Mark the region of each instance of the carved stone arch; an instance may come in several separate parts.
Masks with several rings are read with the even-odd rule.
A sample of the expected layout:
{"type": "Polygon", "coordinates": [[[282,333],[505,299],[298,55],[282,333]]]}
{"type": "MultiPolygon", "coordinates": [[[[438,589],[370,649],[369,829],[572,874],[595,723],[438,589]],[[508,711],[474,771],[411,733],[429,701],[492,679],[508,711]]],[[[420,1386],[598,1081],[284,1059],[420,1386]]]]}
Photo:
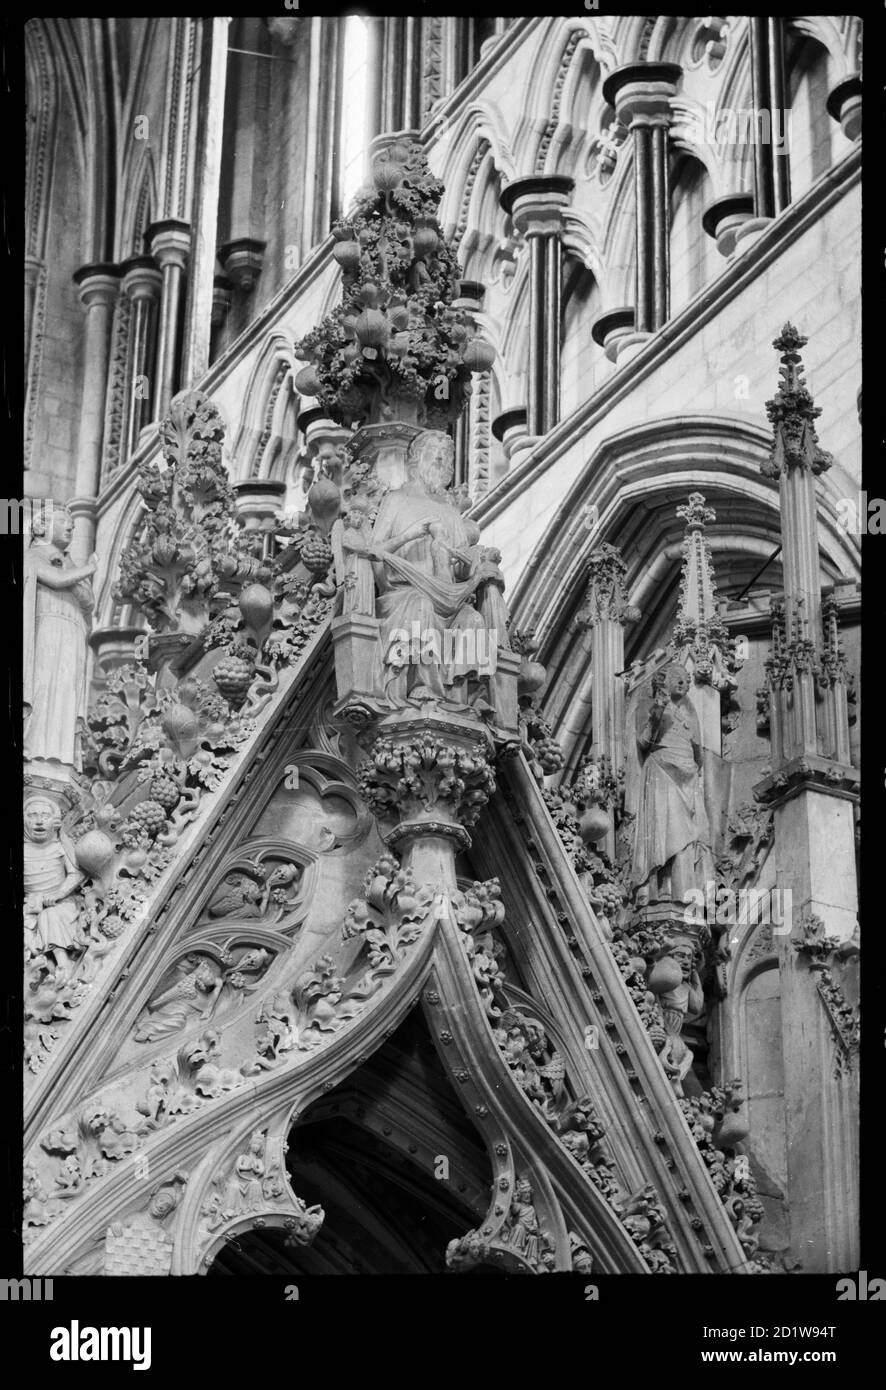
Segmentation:
{"type": "Polygon", "coordinates": [[[106,207],[109,194],[106,148],[102,137],[107,125],[107,115],[104,104],[107,94],[100,53],[100,43],[94,22],[65,17],[54,17],[43,21],[53,53],[60,86],[64,91],[64,108],[70,113],[74,147],[80,172],[82,190],[80,240],[78,259],[80,263],[95,263],[106,259],[111,253],[105,249],[106,207]]]}
{"type": "Polygon", "coordinates": [[[126,190],[121,200],[120,260],[144,254],[144,232],[155,218],[154,211],[157,206],[156,174],[153,157],[149,142],[140,142],[140,152],[137,159],[131,162],[126,190]]]}
{"type": "Polygon", "coordinates": [[[686,64],[689,37],[699,22],[697,18],[667,15],[657,17],[650,30],[647,26],[646,60],[652,62],[668,61],[686,64]]]}
{"type": "Polygon", "coordinates": [[[603,355],[602,347],[593,340],[589,329],[603,309],[604,294],[599,253],[584,220],[580,226],[577,217],[570,216],[563,240],[564,250],[569,254],[565,262],[561,306],[561,413],[564,418],[581,405],[592,395],[603,355]]]}
{"type": "MultiPolygon", "coordinates": [[[[718,415],[664,417],[624,430],[602,442],[569,492],[537,546],[510,603],[515,626],[549,633],[558,628],[580,589],[580,572],[590,551],[603,540],[624,543],[623,524],[630,521],[642,499],[698,489],[706,492],[741,495],[745,506],[752,504],[766,532],[776,533],[777,493],[759,471],[772,441],[766,430],[742,417],[725,413],[718,415]],[[588,530],[583,509],[594,504],[598,521],[593,533],[588,530]]],[[[824,516],[821,539],[824,566],[834,573],[858,574],[853,550],[834,519],[824,516]]]]}
{"type": "MultiPolygon", "coordinates": [[[[300,876],[296,891],[283,913],[266,921],[255,916],[249,930],[270,932],[268,939],[280,944],[292,936],[304,922],[310,900],[317,887],[319,853],[298,841],[271,835],[248,838],[238,845],[207,884],[203,902],[180,940],[183,945],[190,943],[195,937],[227,936],[234,927],[241,928],[251,919],[235,912],[224,915],[212,911],[212,905],[226,879],[236,874],[259,876],[267,863],[288,862],[297,867],[300,876]]],[[[345,834],[344,839],[354,840],[361,832],[365,833],[366,812],[355,804],[355,813],[359,818],[353,831],[345,834]]],[[[356,803],[356,797],[351,788],[341,784],[335,784],[339,795],[346,795],[356,803]]],[[[341,842],[330,830],[329,847],[341,842]]],[[[309,770],[305,769],[301,784],[308,781],[309,770]]]]}
{"type": "Polygon", "coordinates": [[[542,136],[535,158],[535,172],[541,174],[573,173],[582,168],[589,155],[594,132],[598,129],[605,105],[602,94],[602,81],[605,70],[596,51],[592,35],[574,29],[571,38],[578,35],[577,42],[563,74],[562,88],[555,84],[549,127],[542,136]]]}
{"type": "Polygon", "coordinates": [[[458,221],[453,234],[453,242],[466,279],[475,280],[488,286],[496,277],[495,253],[502,247],[502,214],[499,198],[503,185],[503,178],[490,143],[484,140],[479,145],[466,182],[458,221]]]}
{"type": "Polygon", "coordinates": [[[752,173],[750,157],[744,143],[738,146],[727,146],[728,158],[722,158],[720,152],[707,137],[708,126],[711,122],[711,109],[698,101],[681,94],[672,100],[673,117],[669,133],[672,150],[678,152],[677,160],[682,156],[691,158],[703,165],[711,184],[708,201],[745,188],[752,173]],[[737,149],[739,158],[730,157],[737,149]]]}
{"type": "Polygon", "coordinates": [[[547,36],[538,48],[538,55],[528,76],[526,89],[531,97],[516,124],[514,147],[523,168],[539,173],[546,171],[549,150],[561,118],[563,93],[569,71],[581,42],[590,38],[592,26],[581,19],[552,19],[547,22],[547,36]]]}
{"type": "MultiPolygon", "coordinates": [[[[458,1085],[463,1105],[487,1144],[495,1178],[489,1209],[478,1234],[500,1258],[508,1256],[507,1223],[510,1201],[520,1178],[528,1178],[541,1224],[554,1242],[557,1269],[569,1269],[567,1228],[578,1232],[600,1270],[642,1271],[646,1266],[618,1218],[517,1084],[493,1037],[455,928],[444,919],[438,932],[433,971],[422,999],[428,1023],[442,1059],[458,1085]]],[[[522,1268],[517,1260],[510,1267],[522,1268]]]]}
{"type": "MultiPolygon", "coordinates": [[[[25,340],[26,399],[25,410],[24,468],[29,468],[37,419],[38,399],[40,392],[47,309],[49,268],[46,262],[47,243],[58,135],[59,79],[53,47],[45,21],[33,18],[25,26],[26,156],[25,255],[26,261],[25,340]]],[[[75,151],[78,159],[83,151],[75,137],[75,151]]]]}
{"type": "Polygon", "coordinates": [[[716,99],[718,111],[727,109],[734,110],[752,108],[752,99],[749,64],[750,46],[750,37],[747,17],[739,17],[730,33],[727,48],[721,65],[717,72],[718,81],[716,99]]]}
{"type": "Polygon", "coordinates": [[[292,353],[290,340],[281,331],[269,334],[255,359],[243,397],[243,408],[231,451],[230,461],[231,477],[236,480],[260,477],[281,476],[280,465],[289,462],[297,446],[296,423],[297,402],[291,376],[292,353]]]}
{"type": "Polygon", "coordinates": [[[233,1135],[226,1133],[213,1144],[189,1182],[178,1225],[171,1274],[205,1274],[226,1243],[234,1243],[245,1232],[277,1227],[285,1229],[297,1243],[310,1243],[323,1223],[323,1211],[309,1211],[290,1185],[285,1157],[291,1107],[288,1102],[274,1106],[266,1118],[253,1112],[237,1126],[233,1135]],[[247,1167],[242,1177],[237,1174],[238,1159],[247,1158],[257,1149],[262,1172],[247,1167]],[[217,1206],[218,1226],[213,1225],[212,1206],[217,1206]]]}
{"type": "Polygon", "coordinates": [[[438,214],[446,235],[458,239],[460,226],[467,225],[467,213],[481,160],[485,155],[487,145],[492,153],[492,162],[502,180],[506,182],[518,176],[514,156],[506,134],[504,121],[496,104],[487,99],[472,99],[452,123],[437,133],[437,139],[441,147],[442,171],[440,176],[447,187],[438,214]]]}
{"type": "Polygon", "coordinates": [[[160,200],[158,215],[160,219],[188,217],[190,188],[192,183],[194,150],[193,132],[193,83],[190,76],[195,68],[197,57],[197,40],[200,21],[185,17],[175,17],[169,20],[166,98],[163,123],[164,136],[160,162],[159,181],[160,200]]]}
{"type": "Polygon", "coordinates": [[[603,303],[607,309],[633,303],[635,291],[635,274],[636,240],[634,224],[634,182],[632,142],[627,140],[620,146],[615,168],[605,188],[606,205],[600,240],[600,254],[607,268],[607,280],[603,303]]]}
{"type": "Polygon", "coordinates": [[[525,405],[525,377],[528,347],[529,297],[529,265],[527,257],[521,247],[509,292],[511,300],[509,314],[501,332],[501,373],[500,381],[503,393],[503,408],[525,405]]]}
{"type": "Polygon", "coordinates": [[[719,173],[718,162],[710,150],[689,140],[679,150],[672,150],[670,177],[670,288],[671,314],[675,315],[720,273],[723,263],[712,239],[704,230],[703,221],[704,212],[719,191],[712,169],[719,173]]]}
{"type": "Polygon", "coordinates": [[[807,16],[792,16],[786,19],[787,28],[814,40],[826,50],[833,65],[834,83],[858,71],[858,46],[860,39],[861,21],[858,16],[845,17],[849,22],[841,25],[841,20],[827,15],[811,15],[807,16]]]}
{"type": "Polygon", "coordinates": [[[291,367],[282,363],[278,367],[268,398],[263,429],[258,441],[251,476],[272,478],[285,481],[291,478],[298,453],[298,432],[297,419],[299,398],[292,385],[291,367]]]}
{"type": "Polygon", "coordinates": [[[631,15],[618,17],[613,23],[613,35],[618,48],[619,65],[649,60],[651,43],[662,18],[668,17],[631,15]]]}
{"type": "Polygon", "coordinates": [[[591,271],[601,290],[607,281],[607,269],[601,246],[601,232],[599,221],[589,213],[571,208],[566,208],[563,217],[564,227],[562,239],[564,250],[591,271]]]}
{"type": "Polygon", "coordinates": [[[841,128],[828,111],[828,95],[835,85],[849,75],[841,43],[835,26],[822,28],[819,24],[804,22],[791,26],[785,42],[786,100],[791,108],[780,133],[790,153],[792,198],[797,198],[828,171],[851,146],[841,128]]]}
{"type": "Polygon", "coordinates": [[[58,76],[53,48],[50,43],[45,21],[33,17],[24,26],[25,50],[25,79],[27,106],[26,141],[27,176],[26,193],[25,254],[41,259],[45,256],[48,219],[51,200],[59,100],[58,76]]]}

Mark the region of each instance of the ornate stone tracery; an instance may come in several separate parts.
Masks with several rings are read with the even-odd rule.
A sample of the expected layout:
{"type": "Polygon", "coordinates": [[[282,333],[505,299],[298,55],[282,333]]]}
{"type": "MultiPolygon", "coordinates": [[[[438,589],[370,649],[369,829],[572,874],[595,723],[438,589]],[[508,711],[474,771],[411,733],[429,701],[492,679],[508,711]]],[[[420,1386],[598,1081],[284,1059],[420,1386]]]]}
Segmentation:
{"type": "MultiPolygon", "coordinates": [[[[468,292],[438,216],[443,187],[429,168],[462,171],[450,184],[456,241],[514,267],[515,230],[470,190],[491,156],[508,173],[576,158],[576,185],[596,170],[600,215],[576,211],[587,268],[611,286],[633,278],[615,233],[632,173],[656,243],[636,277],[657,330],[667,319],[667,129],[685,78],[735,71],[740,38],[717,16],[693,21],[520,22],[516,41],[484,47],[483,81],[538,30],[556,41],[527,71],[548,74],[504,141],[495,102],[451,100],[453,20],[414,21],[423,50],[409,104],[435,110],[431,129],[376,140],[369,185],[332,230],[342,301],[323,323],[303,334],[304,295],[331,302],[322,248],[275,301],[262,297],[260,333],[280,359],[266,372],[246,332],[213,361],[210,388],[173,397],[156,436],[146,428],[130,473],[123,384],[132,361],[126,294],[117,298],[99,451],[115,477],[104,480],[99,537],[142,505],[116,574],[101,578],[126,629],[97,630],[90,701],[85,700],[90,566],[49,557],[78,595],[78,644],[64,659],[85,697],[55,712],[35,681],[26,809],[26,1017],[28,1121],[24,1219],[32,1268],[115,1274],[204,1273],[243,1237],[280,1225],[290,1246],[321,1245],[340,1200],[301,1200],[323,1175],[315,1156],[301,1187],[298,1142],[321,1114],[334,1126],[345,1091],[356,1116],[367,1071],[390,1081],[391,1110],[425,1109],[422,1144],[473,1135],[479,1153],[453,1240],[439,1241],[438,1266],[518,1271],[759,1272],[772,1256],[755,1177],[759,1076],[744,1102],[721,1029],[764,970],[786,993],[765,995],[786,1043],[810,996],[836,1062],[822,1102],[835,1115],[856,1052],[855,955],[844,902],[824,905],[807,826],[785,823],[817,794],[848,803],[824,819],[845,832],[855,787],[848,740],[851,675],[840,583],[804,609],[791,576],[819,574],[812,478],[828,466],[791,326],[778,338],[783,380],[768,412],[774,438],[761,485],[743,477],[763,447],[750,425],[726,465],[708,456],[740,429],[720,409],[702,451],[684,449],[685,400],[667,430],[649,421],[649,450],[676,445],[637,466],[605,431],[606,411],[631,384],[593,376],[601,403],[509,453],[510,477],[489,477],[489,413],[525,376],[521,325],[497,323],[507,286],[498,284],[482,319],[508,359],[492,379],[492,350],[463,311],[468,292]],[[767,544],[774,481],[781,485],[785,595],[774,597],[772,645],[756,730],[772,736],[772,768],[753,789],[760,749],[749,741],[737,604],[717,596],[711,542],[726,546],[720,584],[736,594],[767,544]],[[720,918],[723,903],[784,880],[786,847],[801,844],[803,941],[781,940],[783,923],[720,918]],[[437,1058],[398,1073],[398,1032],[420,1005],[437,1058]],[[570,65],[588,41],[610,74],[611,105],[592,87],[576,107],[570,65]],[[678,554],[657,491],[684,524],[676,616],[664,576],[678,554]],[[729,573],[742,485],[747,484],[748,569],[729,573]],[[295,425],[279,456],[277,424],[298,405],[303,447],[294,484],[295,425]],[[571,512],[576,473],[585,478],[587,537],[571,512]],[[228,476],[223,418],[233,423],[239,482],[228,476]],[[516,529],[512,505],[524,482],[533,507],[516,529]],[[572,452],[587,425],[593,452],[584,462],[572,452]]],[[[186,74],[201,22],[174,26],[159,215],[184,220],[198,171],[180,159],[195,110],[186,74]]],[[[196,261],[164,265],[163,361],[174,379],[176,297],[189,333],[199,313],[198,229],[180,220],[169,233],[196,261]]],[[[556,275],[536,276],[534,314],[548,340],[546,395],[560,378],[556,275]]],[[[33,328],[42,337],[46,267],[29,264],[33,328]]],[[[523,231],[542,242],[542,221],[525,188],[512,204],[523,231]]],[[[297,60],[299,21],[262,21],[297,60]]],[[[646,335],[644,374],[659,367],[666,335],[646,335]]],[[[836,103],[848,134],[855,95],[847,89],[836,103]]],[[[396,1147],[415,1158],[416,1132],[402,1127],[396,1147]]],[[[380,1106],[366,1126],[390,1134],[390,1115],[380,1106]]],[[[809,1087],[788,1076],[793,1115],[809,1087]]],[[[74,511],[94,529],[95,498],[74,511]]],[[[384,1213],[394,1249],[398,1208],[384,1213]]]]}

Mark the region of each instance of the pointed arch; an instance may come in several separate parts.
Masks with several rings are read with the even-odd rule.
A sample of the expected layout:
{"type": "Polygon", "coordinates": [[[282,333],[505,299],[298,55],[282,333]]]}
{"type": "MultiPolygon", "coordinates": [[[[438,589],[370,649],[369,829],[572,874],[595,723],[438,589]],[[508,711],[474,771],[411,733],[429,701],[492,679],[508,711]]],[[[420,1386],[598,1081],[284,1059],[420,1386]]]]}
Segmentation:
{"type": "Polygon", "coordinates": [[[263,477],[286,478],[297,453],[297,413],[298,399],[292,383],[290,342],[284,334],[275,331],[267,337],[255,360],[243,397],[243,410],[231,449],[229,465],[232,480],[263,477]]]}

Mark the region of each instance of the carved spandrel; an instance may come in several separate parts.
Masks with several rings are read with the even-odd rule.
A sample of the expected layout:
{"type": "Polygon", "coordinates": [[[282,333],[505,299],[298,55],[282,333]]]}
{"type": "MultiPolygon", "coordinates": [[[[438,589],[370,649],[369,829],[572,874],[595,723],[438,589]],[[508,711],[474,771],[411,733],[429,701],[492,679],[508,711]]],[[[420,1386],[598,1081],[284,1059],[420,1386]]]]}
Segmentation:
{"type": "Polygon", "coordinates": [[[208,1023],[238,1006],[266,972],[274,958],[271,951],[262,947],[248,947],[219,952],[218,957],[193,952],[180,961],[166,977],[138,1020],[133,1036],[136,1042],[149,1043],[179,1034],[196,1022],[208,1023]]]}

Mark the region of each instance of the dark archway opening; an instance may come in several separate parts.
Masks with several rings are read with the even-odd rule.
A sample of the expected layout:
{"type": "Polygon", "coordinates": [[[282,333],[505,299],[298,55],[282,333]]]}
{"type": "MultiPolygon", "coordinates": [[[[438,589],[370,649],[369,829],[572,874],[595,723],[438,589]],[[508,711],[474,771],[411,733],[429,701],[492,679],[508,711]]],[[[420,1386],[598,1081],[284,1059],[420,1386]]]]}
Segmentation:
{"type": "MultiPolygon", "coordinates": [[[[287,1163],[292,1188],[308,1205],[321,1204],[326,1220],[310,1248],[294,1246],[283,1229],[269,1228],[240,1235],[217,1255],[209,1275],[413,1274],[446,1272],[445,1251],[450,1240],[481,1224],[489,1203],[491,1171],[483,1143],[468,1119],[446,1076],[420,1010],[414,1010],[381,1048],[344,1082],[312,1105],[290,1130],[287,1163]]],[[[484,1266],[478,1273],[500,1272],[484,1266]]]]}

